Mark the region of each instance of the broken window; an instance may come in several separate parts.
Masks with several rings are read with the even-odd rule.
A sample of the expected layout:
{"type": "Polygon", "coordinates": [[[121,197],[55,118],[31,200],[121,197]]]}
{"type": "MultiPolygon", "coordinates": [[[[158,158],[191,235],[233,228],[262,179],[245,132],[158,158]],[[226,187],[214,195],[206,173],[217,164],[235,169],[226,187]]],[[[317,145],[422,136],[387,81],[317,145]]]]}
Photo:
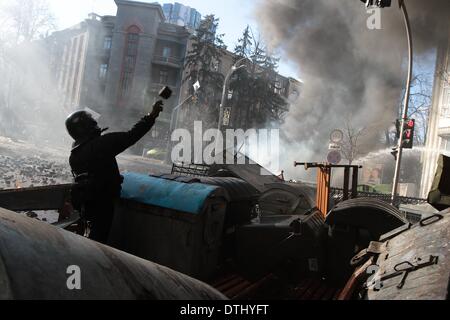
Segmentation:
{"type": "Polygon", "coordinates": [[[162,84],[167,84],[169,79],[169,75],[167,71],[163,70],[161,70],[159,74],[159,83],[162,84]]]}
{"type": "Polygon", "coordinates": [[[123,72],[121,84],[121,94],[123,98],[130,90],[132,83],[136,60],[138,48],[139,38],[137,27],[133,26],[129,28],[130,33],[128,33],[126,40],[126,48],[125,50],[126,54],[124,58],[123,67],[123,72]]]}

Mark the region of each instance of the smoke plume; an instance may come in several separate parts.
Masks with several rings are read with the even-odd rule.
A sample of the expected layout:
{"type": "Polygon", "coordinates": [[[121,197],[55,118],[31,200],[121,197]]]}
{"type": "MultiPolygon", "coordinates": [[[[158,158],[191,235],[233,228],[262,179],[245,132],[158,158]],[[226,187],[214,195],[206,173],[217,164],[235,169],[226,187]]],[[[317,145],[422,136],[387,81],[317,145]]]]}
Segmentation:
{"type": "MultiPolygon", "coordinates": [[[[368,13],[363,3],[357,0],[262,0],[257,15],[262,33],[266,39],[270,39],[269,45],[285,53],[287,58],[297,63],[304,85],[302,94],[297,105],[292,106],[283,129],[283,133],[289,154],[286,169],[292,168],[292,160],[324,161],[326,157],[330,133],[335,128],[343,128],[345,118],[352,118],[353,126],[370,128],[361,143],[370,151],[380,147],[380,133],[389,127],[397,116],[398,108],[406,78],[407,44],[405,28],[402,14],[395,0],[390,8],[381,9],[381,29],[370,30],[366,23],[372,14],[368,13]]],[[[450,0],[405,0],[411,21],[416,59],[432,50],[447,39],[450,8],[450,0]]]]}

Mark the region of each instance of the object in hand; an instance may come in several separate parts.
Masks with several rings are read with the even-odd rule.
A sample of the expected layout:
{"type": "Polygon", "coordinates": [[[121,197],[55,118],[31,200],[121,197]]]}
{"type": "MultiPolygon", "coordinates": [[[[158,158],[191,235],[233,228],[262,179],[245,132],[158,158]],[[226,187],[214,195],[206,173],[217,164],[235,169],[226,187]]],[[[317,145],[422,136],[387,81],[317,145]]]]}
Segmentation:
{"type": "Polygon", "coordinates": [[[165,87],[159,92],[159,96],[164,99],[166,100],[170,98],[172,95],[172,90],[168,87],[167,86],[165,87]]]}
{"type": "Polygon", "coordinates": [[[156,119],[163,110],[163,103],[162,101],[158,101],[153,105],[153,109],[150,115],[151,116],[156,119]]]}

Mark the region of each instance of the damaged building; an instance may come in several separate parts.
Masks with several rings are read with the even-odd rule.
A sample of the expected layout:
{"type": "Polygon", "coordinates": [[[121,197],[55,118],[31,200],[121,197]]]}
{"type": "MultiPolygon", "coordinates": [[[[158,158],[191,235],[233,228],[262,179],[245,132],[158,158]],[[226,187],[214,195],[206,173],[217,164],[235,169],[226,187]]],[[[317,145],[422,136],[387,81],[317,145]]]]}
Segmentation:
{"type": "MultiPolygon", "coordinates": [[[[167,85],[175,92],[171,99],[165,103],[165,110],[152,131],[152,135],[133,148],[134,153],[139,154],[148,146],[165,149],[169,135],[172,109],[188,96],[188,83],[185,79],[185,60],[194,40],[192,36],[193,31],[190,21],[186,27],[171,18],[167,20],[168,13],[159,4],[122,0],[116,0],[117,10],[116,16],[100,16],[92,12],[87,19],[70,28],[56,32],[43,40],[51,55],[51,67],[61,92],[64,107],[69,112],[79,107],[87,107],[101,116],[100,123],[115,130],[128,129],[138,117],[149,111],[145,108],[154,102],[160,89],[167,85]]],[[[300,95],[301,83],[295,79],[273,74],[277,92],[289,102],[300,95]]],[[[235,57],[230,51],[224,50],[221,60],[217,62],[217,70],[225,75],[233,65],[235,57]]],[[[194,15],[192,23],[198,25],[199,13],[190,7],[194,15]]],[[[235,123],[240,127],[246,127],[246,123],[235,123]]]]}
{"type": "MultiPolygon", "coordinates": [[[[181,84],[181,76],[187,41],[190,34],[186,28],[165,22],[165,18],[160,5],[130,1],[116,0],[117,12],[116,16],[102,16],[92,13],[89,18],[75,26],[52,34],[46,41],[52,44],[53,67],[60,89],[63,94],[65,107],[70,110],[80,107],[87,107],[101,115],[101,122],[118,130],[128,128],[137,118],[150,111],[145,108],[151,105],[162,87],[169,86],[174,90],[174,97],[166,103],[166,113],[158,120],[151,138],[151,144],[163,146],[169,129],[170,111],[176,104],[181,84]]],[[[142,145],[135,148],[142,150],[142,145]]]]}

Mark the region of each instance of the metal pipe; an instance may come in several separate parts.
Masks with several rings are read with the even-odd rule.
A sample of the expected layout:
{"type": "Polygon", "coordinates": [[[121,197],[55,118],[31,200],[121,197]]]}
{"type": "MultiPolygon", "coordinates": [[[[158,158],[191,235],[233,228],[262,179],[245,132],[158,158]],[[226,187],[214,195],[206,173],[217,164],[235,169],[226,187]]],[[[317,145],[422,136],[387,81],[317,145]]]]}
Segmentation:
{"type": "Polygon", "coordinates": [[[101,244],[25,216],[0,208],[0,299],[79,300],[87,299],[102,300],[133,300],[137,299],[168,300],[221,300],[227,298],[211,287],[195,279],[162,266],[101,244]]]}
{"type": "Polygon", "coordinates": [[[412,78],[413,68],[413,46],[411,28],[408,14],[406,6],[404,1],[400,0],[400,7],[402,11],[406,28],[408,43],[408,59],[409,57],[408,74],[406,88],[402,118],[400,130],[400,137],[398,143],[398,151],[395,169],[392,192],[391,201],[392,205],[396,205],[398,186],[400,175],[401,165],[403,150],[403,132],[405,128],[405,125],[408,119],[408,112],[410,95],[412,78]]]}

